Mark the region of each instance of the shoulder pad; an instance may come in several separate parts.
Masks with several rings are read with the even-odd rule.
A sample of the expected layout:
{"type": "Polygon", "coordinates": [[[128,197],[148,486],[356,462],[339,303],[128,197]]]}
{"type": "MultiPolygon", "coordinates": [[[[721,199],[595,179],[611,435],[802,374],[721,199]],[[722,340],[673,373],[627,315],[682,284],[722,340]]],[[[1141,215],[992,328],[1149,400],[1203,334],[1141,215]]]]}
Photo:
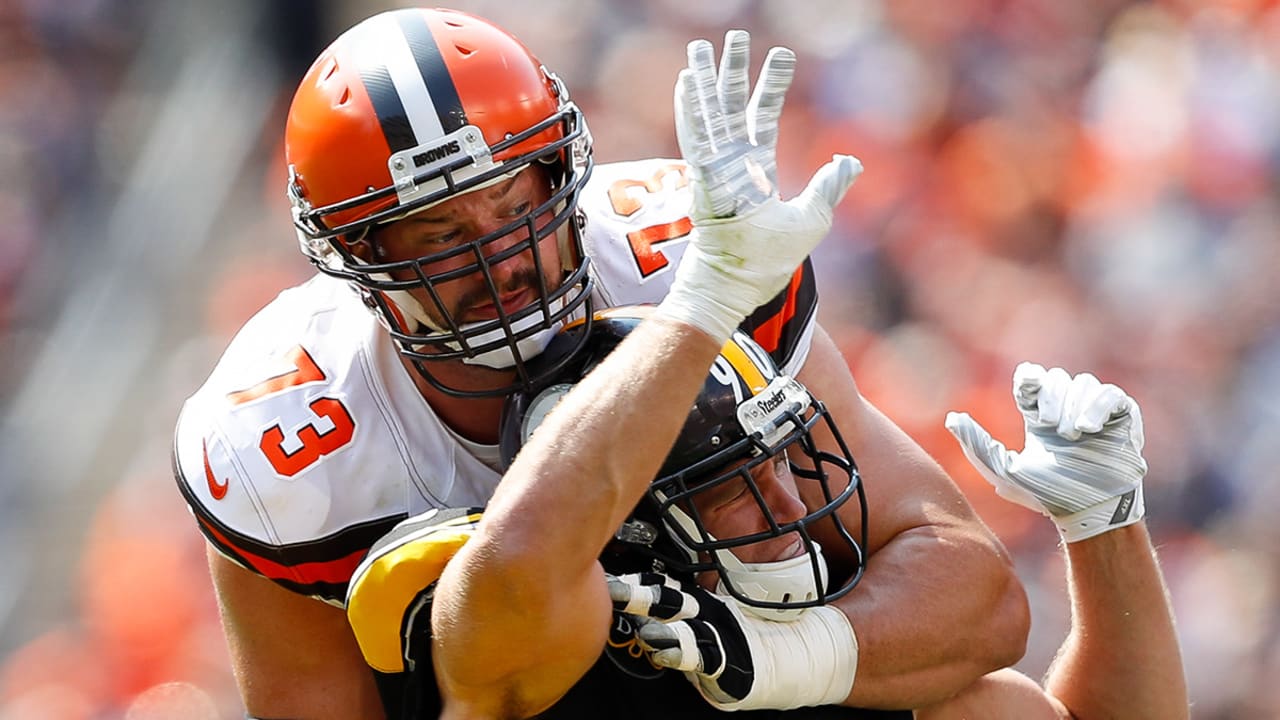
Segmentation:
{"type": "Polygon", "coordinates": [[[348,619],[366,661],[372,668],[385,673],[405,672],[405,660],[411,657],[411,641],[429,643],[430,609],[435,584],[447,563],[473,534],[482,512],[479,508],[434,510],[406,519],[377,541],[352,575],[346,598],[348,619]]]}
{"type": "Polygon", "coordinates": [[[790,284],[769,302],[759,307],[741,323],[740,329],[749,334],[756,343],[769,352],[782,372],[794,377],[803,365],[811,345],[813,329],[816,322],[818,296],[814,271],[811,259],[806,259],[794,275],[790,284]]]}
{"type": "Polygon", "coordinates": [[[365,384],[358,341],[325,344],[309,341],[312,334],[328,330],[351,332],[343,322],[323,313],[312,317],[307,333],[280,333],[280,339],[268,344],[255,324],[238,337],[203,387],[185,403],[174,432],[174,466],[176,482],[207,539],[228,558],[294,591],[339,604],[350,573],[372,542],[405,517],[404,498],[381,491],[378,482],[404,482],[394,469],[375,474],[363,485],[344,482],[354,466],[391,467],[386,464],[369,466],[369,457],[400,457],[378,429],[385,421],[365,384]],[[302,342],[329,354],[313,354],[302,342]]]}
{"type": "Polygon", "coordinates": [[[671,159],[652,159],[641,161],[603,165],[597,167],[580,204],[588,216],[584,240],[598,283],[598,289],[608,304],[615,305],[659,302],[669,288],[674,270],[694,229],[689,216],[691,197],[684,161],[671,159]]]}

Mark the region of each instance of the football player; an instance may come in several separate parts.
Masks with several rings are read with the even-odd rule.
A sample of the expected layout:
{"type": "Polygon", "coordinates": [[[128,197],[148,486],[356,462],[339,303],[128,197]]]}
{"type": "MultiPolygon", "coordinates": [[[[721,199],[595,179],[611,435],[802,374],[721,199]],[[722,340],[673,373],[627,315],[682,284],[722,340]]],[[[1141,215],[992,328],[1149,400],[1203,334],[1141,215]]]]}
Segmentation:
{"type": "MultiPolygon", "coordinates": [[[[437,717],[444,703],[459,717],[632,718],[717,717],[726,709],[761,709],[758,717],[910,718],[910,713],[885,713],[830,706],[848,697],[857,664],[857,639],[845,615],[829,604],[849,593],[863,575],[867,509],[854,460],[827,410],[795,379],[780,374],[769,355],[742,332],[735,332],[718,352],[693,401],[673,401],[688,414],[660,470],[645,448],[637,463],[628,448],[609,453],[628,459],[618,469],[629,475],[657,471],[633,510],[605,537],[592,533],[609,504],[598,502],[600,488],[612,488],[606,470],[578,478],[561,472],[576,459],[556,455],[550,474],[517,465],[501,484],[528,498],[495,503],[487,525],[479,508],[430,512],[407,520],[377,542],[354,574],[347,597],[348,615],[368,663],[384,672],[408,672],[403,717],[437,717]],[[696,686],[651,659],[636,609],[659,613],[676,598],[675,611],[702,603],[701,617],[688,620],[706,657],[706,683],[696,686]],[[854,497],[862,534],[856,541],[837,511],[854,497]],[[487,550],[462,554],[447,580],[437,585],[449,562],[472,540],[487,550]],[[433,654],[432,611],[437,601],[450,608],[441,617],[433,654]],[[819,448],[813,432],[820,427],[836,442],[834,452],[819,448]],[[571,503],[545,502],[558,484],[574,496],[571,503]],[[527,518],[513,536],[504,512],[527,518]],[[539,557],[530,559],[520,547],[535,543],[539,557]],[[606,585],[595,570],[596,557],[609,578],[606,585]],[[558,537],[571,547],[555,553],[558,537]],[[578,564],[593,572],[567,572],[578,564]]],[[[509,460],[577,383],[638,327],[648,308],[628,307],[599,312],[593,323],[568,328],[532,366],[560,362],[564,348],[584,347],[544,388],[513,395],[504,414],[502,451],[509,460]]],[[[617,440],[611,431],[576,444],[567,454],[588,457],[617,440]]],[[[650,406],[658,392],[639,397],[632,409],[643,424],[660,419],[650,406]]],[[[625,390],[590,394],[596,404],[628,408],[625,390]]],[[[678,373],[699,373],[697,362],[669,366],[678,373]]],[[[647,375],[639,385],[667,385],[667,377],[647,375]]]]}
{"type": "MultiPolygon", "coordinates": [[[[1121,389],[1086,372],[1071,376],[1064,370],[1024,362],[1014,371],[1013,396],[1025,426],[1024,450],[1009,451],[966,413],[950,413],[945,422],[971,461],[1003,497],[1052,518],[1063,540],[1072,617],[1071,629],[1041,685],[1011,668],[991,673],[950,699],[915,710],[916,720],[1069,720],[1087,718],[1188,719],[1190,707],[1172,610],[1160,567],[1146,527],[1142,481],[1148,468],[1142,453],[1145,439],[1140,406],[1121,389]]],[[[737,667],[755,668],[760,650],[750,644],[733,647],[720,638],[751,635],[741,630],[752,622],[748,614],[724,611],[744,598],[713,597],[686,587],[673,590],[671,581],[652,575],[636,584],[612,581],[617,596],[642,617],[629,619],[641,627],[638,637],[657,665],[683,670],[714,703],[725,699],[722,688],[737,667]]],[[[756,685],[772,685],[757,672],[753,675],[756,685]]],[[[826,677],[809,666],[806,677],[826,677]]]]}
{"type": "MultiPolygon", "coordinates": [[[[579,480],[526,462],[502,481],[534,499],[551,483],[581,498],[553,505],[518,500],[489,515],[488,550],[464,555],[461,585],[436,588],[448,562],[481,527],[481,511],[433,512],[408,520],[377,544],[354,574],[347,608],[365,656],[374,667],[414,673],[407,717],[440,714],[441,697],[433,671],[445,679],[466,676],[458,701],[475,713],[475,698],[502,698],[511,704],[482,706],[480,717],[527,717],[548,685],[554,705],[538,717],[713,717],[719,709],[805,709],[767,716],[843,718],[895,716],[819,705],[844,698],[857,673],[857,639],[843,615],[828,605],[851,591],[865,569],[860,544],[850,536],[836,511],[852,496],[859,497],[865,545],[866,507],[855,463],[824,406],[793,379],[780,375],[766,353],[738,332],[719,351],[665,460],[634,509],[609,538],[572,530],[579,553],[524,555],[498,515],[516,511],[521,532],[533,526],[552,535],[568,513],[586,529],[601,508],[579,480]],[[590,552],[600,553],[613,611],[602,652],[575,639],[599,636],[590,604],[605,604],[599,587],[557,583],[554,578],[576,562],[594,566],[590,552]],[[598,658],[582,678],[546,673],[545,657],[563,658],[577,650],[598,658]],[[430,617],[434,601],[454,607],[442,621],[439,668],[432,657],[430,617]],[[842,452],[818,451],[811,430],[826,427],[842,452]],[[468,598],[516,597],[527,608],[484,602],[476,613],[468,598]],[[512,644],[533,643],[541,652],[514,653],[512,644]],[[502,571],[508,562],[519,563],[522,581],[502,571]],[[667,669],[683,670],[693,686],[682,686],[667,669]],[[555,598],[569,598],[573,612],[556,609],[555,598]]],[[[1015,372],[1014,395],[1027,427],[1026,448],[1012,454],[965,414],[951,413],[946,422],[972,461],[1004,496],[1053,517],[1067,547],[1073,629],[1042,687],[1010,668],[992,673],[954,697],[915,712],[917,720],[979,717],[1058,720],[1094,717],[1185,718],[1189,710],[1169,601],[1143,521],[1143,430],[1139,405],[1120,389],[1093,377],[1024,363],[1015,372]]],[[[640,307],[601,312],[581,355],[540,391],[513,395],[504,418],[503,455],[510,458],[583,377],[639,325],[640,307]]],[[[594,381],[593,392],[570,400],[574,413],[589,416],[603,407],[654,418],[652,397],[625,398],[594,381]]],[[[569,455],[626,455],[607,434],[573,445],[569,455]]],[[[577,347],[578,326],[554,343],[540,362],[559,362],[560,347],[577,347]]],[[[532,453],[559,467],[542,449],[554,436],[543,434],[532,453]]],[[[648,469],[634,458],[623,471],[637,475],[648,469]]],[[[664,384],[670,377],[649,375],[644,384],[664,384]]],[[[667,370],[696,373],[696,365],[667,370]]]]}
{"type": "MultiPolygon", "coordinates": [[[[287,189],[302,250],[320,273],[282,294],[243,326],[203,386],[185,403],[175,431],[175,476],[203,534],[238,685],[250,714],[278,718],[379,718],[385,698],[397,698],[402,679],[369,671],[342,610],[350,575],[373,542],[407,517],[435,508],[488,506],[499,479],[498,424],[505,396],[540,381],[529,365],[563,325],[607,306],[670,300],[674,292],[689,319],[720,318],[713,334],[722,340],[740,328],[771,353],[781,369],[823,397],[863,468],[885,486],[868,497],[874,518],[864,550],[879,560],[866,572],[877,592],[847,595],[833,603],[858,630],[860,667],[849,704],[903,708],[942,699],[1022,655],[1029,621],[1026,599],[1003,547],[975,515],[956,487],[918,446],[860,395],[832,341],[816,323],[812,267],[773,248],[811,245],[830,229],[833,208],[862,169],[853,157],[837,156],[789,203],[777,197],[775,148],[778,121],[795,57],[782,47],[770,51],[754,91],[750,91],[747,33],[731,31],[718,67],[710,43],[695,41],[677,87],[677,134],[684,157],[593,167],[588,126],[563,83],[511,35],[481,18],[446,10],[410,8],[375,15],[351,27],[322,52],[297,88],[286,125],[287,189]],[[735,257],[704,258],[704,240],[733,236],[753,241],[760,264],[787,270],[787,281],[765,298],[735,257]],[[673,277],[693,260],[697,283],[673,286],[673,277]],[[967,589],[936,603],[936,588],[962,585],[967,589]]],[[[817,442],[830,450],[832,439],[819,430],[817,442]]],[[[857,533],[861,518],[843,517],[857,533]]]]}

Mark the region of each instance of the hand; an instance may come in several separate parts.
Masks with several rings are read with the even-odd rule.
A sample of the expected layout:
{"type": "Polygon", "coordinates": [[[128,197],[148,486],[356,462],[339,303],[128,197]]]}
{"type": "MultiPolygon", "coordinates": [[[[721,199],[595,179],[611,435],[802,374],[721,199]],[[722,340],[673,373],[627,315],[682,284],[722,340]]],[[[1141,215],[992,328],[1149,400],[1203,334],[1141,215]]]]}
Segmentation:
{"type": "Polygon", "coordinates": [[[1061,368],[1046,370],[1041,365],[1023,362],[1014,370],[1013,395],[1023,417],[1026,434],[1024,448],[1020,453],[1009,451],[966,413],[948,413],[945,423],[972,463],[1001,496],[1052,517],[1067,542],[1073,542],[1140,521],[1145,514],[1141,483],[1148,467],[1141,454],[1144,443],[1142,419],[1138,404],[1116,385],[1102,383],[1088,372],[1071,377],[1061,368]]]}
{"type": "Polygon", "coordinates": [[[688,45],[688,67],[680,72],[675,89],[675,118],[678,142],[690,170],[693,207],[690,215],[696,227],[661,312],[693,324],[724,342],[743,318],[783,290],[798,267],[830,229],[835,206],[862,170],[859,160],[840,154],[816,173],[802,193],[788,202],[780,201],[776,185],[776,141],[779,115],[794,71],[795,55],[787,48],[775,47],[768,53],[761,76],[748,102],[749,33],[741,30],[728,31],[718,76],[711,44],[701,39],[688,45]]]}
{"type": "Polygon", "coordinates": [[[639,629],[638,636],[654,664],[682,671],[708,702],[722,710],[771,708],[780,709],[842,703],[852,689],[857,663],[857,640],[847,619],[839,609],[827,606],[809,608],[792,622],[776,622],[743,613],[737,601],[657,572],[608,577],[609,591],[615,610],[632,615],[639,629]]]}

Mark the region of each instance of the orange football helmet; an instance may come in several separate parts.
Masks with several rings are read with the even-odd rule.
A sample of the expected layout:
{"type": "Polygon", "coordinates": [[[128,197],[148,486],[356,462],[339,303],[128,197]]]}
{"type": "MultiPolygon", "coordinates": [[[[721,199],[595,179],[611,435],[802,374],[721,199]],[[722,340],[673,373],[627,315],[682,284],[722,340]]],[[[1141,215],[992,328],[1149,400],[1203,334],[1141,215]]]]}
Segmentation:
{"type": "Polygon", "coordinates": [[[512,35],[481,18],[450,10],[413,8],[380,13],[353,26],[321,53],[299,85],[290,108],[285,138],[289,196],[302,250],[323,273],[351,281],[425,379],[443,391],[459,396],[503,394],[531,384],[525,361],[539,353],[564,321],[590,300],[591,281],[582,247],[578,197],[592,169],[591,139],[584,120],[560,79],[550,72],[512,35]],[[493,232],[456,247],[400,262],[372,262],[351,252],[373,226],[394,221],[461,194],[499,182],[536,163],[545,169],[551,183],[551,199],[493,232]],[[480,272],[499,312],[495,319],[463,324],[438,300],[436,285],[480,272]],[[504,311],[489,266],[528,252],[541,279],[536,300],[514,312],[504,311]],[[517,370],[515,383],[472,389],[444,386],[426,363],[459,359],[466,363],[517,370]],[[562,267],[544,270],[537,243],[555,233],[562,267]],[[432,275],[427,267],[443,259],[468,258],[470,264],[432,275]],[[490,245],[505,237],[525,237],[513,247],[490,245]]]}

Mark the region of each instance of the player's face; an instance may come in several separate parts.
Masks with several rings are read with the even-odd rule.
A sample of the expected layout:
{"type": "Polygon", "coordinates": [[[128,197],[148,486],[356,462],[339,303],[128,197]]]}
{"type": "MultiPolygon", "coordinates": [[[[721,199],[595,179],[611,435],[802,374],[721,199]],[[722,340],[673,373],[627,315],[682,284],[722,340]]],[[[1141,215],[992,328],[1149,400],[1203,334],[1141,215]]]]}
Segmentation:
{"type": "MultiPolygon", "coordinates": [[[[377,262],[393,262],[413,259],[446,251],[473,241],[516,221],[549,199],[552,190],[546,173],[541,167],[531,166],[509,179],[446,201],[412,216],[376,229],[370,238],[377,262]]],[[[533,303],[539,296],[537,271],[531,252],[525,250],[490,266],[489,271],[500,296],[496,303],[481,270],[434,285],[440,301],[458,325],[497,319],[500,306],[508,315],[533,303]]],[[[553,232],[538,243],[547,287],[557,287],[563,273],[553,232]]],[[[473,265],[478,261],[473,252],[464,252],[446,259],[422,264],[423,273],[429,276],[473,265]]],[[[483,254],[487,259],[529,238],[526,225],[484,245],[483,254]]],[[[448,327],[436,304],[424,288],[412,291],[438,327],[448,327]]],[[[551,212],[538,216],[537,226],[542,229],[551,219],[551,212]]],[[[414,274],[407,270],[398,273],[396,280],[412,279],[414,274]]]]}
{"type": "MultiPolygon", "coordinates": [[[[693,502],[707,531],[714,536],[721,539],[743,536],[768,530],[770,526],[747,483],[739,476],[693,496],[693,502]]],[[[784,452],[771,460],[758,465],[750,471],[755,484],[777,523],[783,524],[803,518],[807,511],[802,501],[784,452]]],[[[731,549],[735,556],[744,563],[771,562],[793,558],[802,553],[801,539],[794,533],[731,549]]]]}

